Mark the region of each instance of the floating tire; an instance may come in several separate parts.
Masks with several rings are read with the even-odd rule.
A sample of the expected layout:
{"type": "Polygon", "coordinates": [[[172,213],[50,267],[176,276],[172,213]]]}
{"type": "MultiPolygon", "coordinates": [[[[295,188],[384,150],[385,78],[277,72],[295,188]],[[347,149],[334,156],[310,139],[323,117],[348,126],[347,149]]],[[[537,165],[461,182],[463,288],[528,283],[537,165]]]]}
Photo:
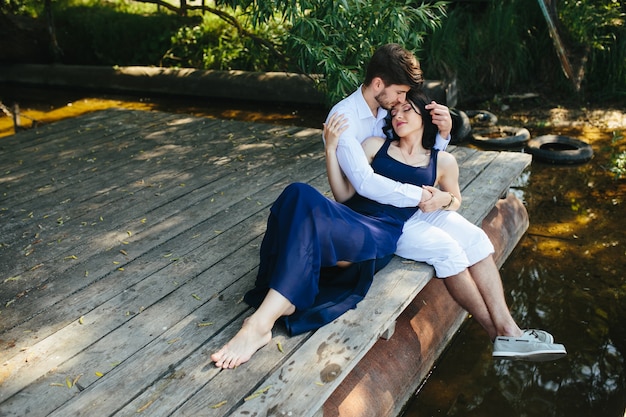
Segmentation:
{"type": "Polygon", "coordinates": [[[555,135],[544,135],[530,140],[526,145],[525,150],[532,155],[534,160],[554,164],[579,164],[587,162],[593,158],[593,148],[587,143],[577,139],[565,136],[555,135]]]}
{"type": "Polygon", "coordinates": [[[492,147],[522,147],[530,138],[530,132],[525,128],[505,126],[492,126],[490,127],[473,129],[472,134],[472,142],[480,145],[492,147]]]}
{"type": "Polygon", "coordinates": [[[461,143],[469,138],[471,133],[471,126],[469,118],[465,112],[455,109],[449,109],[452,121],[451,139],[450,142],[453,145],[461,143]]]}
{"type": "Polygon", "coordinates": [[[492,126],[496,125],[498,120],[497,116],[493,113],[486,110],[466,110],[465,112],[470,120],[471,126],[479,126],[483,127],[488,126],[492,126]]]}

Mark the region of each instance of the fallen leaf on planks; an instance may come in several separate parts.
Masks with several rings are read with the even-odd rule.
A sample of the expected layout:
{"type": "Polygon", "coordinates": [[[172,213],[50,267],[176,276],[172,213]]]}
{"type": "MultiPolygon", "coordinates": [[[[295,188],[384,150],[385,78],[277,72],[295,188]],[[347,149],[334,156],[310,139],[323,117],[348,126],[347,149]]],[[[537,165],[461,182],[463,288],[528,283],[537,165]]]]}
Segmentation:
{"type": "Polygon", "coordinates": [[[268,386],[259,390],[252,394],[247,397],[244,398],[244,401],[248,401],[258,397],[263,394],[267,392],[271,387],[271,385],[268,386]]]}
{"type": "Polygon", "coordinates": [[[136,412],[139,413],[141,413],[147,409],[153,402],[153,400],[150,400],[150,401],[138,409],[137,410],[136,412]]]}
{"type": "Polygon", "coordinates": [[[215,409],[219,408],[226,404],[228,402],[225,400],[218,403],[214,404],[209,408],[215,409]]]}
{"type": "Polygon", "coordinates": [[[14,281],[19,281],[17,280],[21,279],[21,275],[17,275],[12,277],[7,278],[3,281],[4,283],[14,281]]]}

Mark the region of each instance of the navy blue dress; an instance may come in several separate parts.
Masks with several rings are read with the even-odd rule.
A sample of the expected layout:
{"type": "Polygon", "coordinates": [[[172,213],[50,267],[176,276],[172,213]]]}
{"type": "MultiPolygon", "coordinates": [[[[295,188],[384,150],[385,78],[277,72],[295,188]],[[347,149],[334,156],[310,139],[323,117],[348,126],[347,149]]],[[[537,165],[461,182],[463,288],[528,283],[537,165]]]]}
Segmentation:
{"type": "MultiPolygon", "coordinates": [[[[286,187],[271,207],[266,232],[260,248],[260,264],[254,288],[245,295],[244,300],[253,307],[259,307],[270,287],[287,298],[296,308],[296,313],[284,318],[288,332],[293,335],[316,329],[335,319],[348,310],[356,307],[357,303],[363,299],[371,285],[375,273],[392,259],[405,222],[418,208],[400,208],[375,202],[357,194],[343,205],[329,199],[307,184],[295,183],[286,187]],[[351,266],[343,268],[336,267],[337,261],[351,261],[351,266]]],[[[389,141],[386,141],[374,158],[372,166],[376,173],[401,181],[421,185],[435,183],[437,152],[433,150],[428,168],[418,168],[405,165],[388,156],[389,141]]]]}

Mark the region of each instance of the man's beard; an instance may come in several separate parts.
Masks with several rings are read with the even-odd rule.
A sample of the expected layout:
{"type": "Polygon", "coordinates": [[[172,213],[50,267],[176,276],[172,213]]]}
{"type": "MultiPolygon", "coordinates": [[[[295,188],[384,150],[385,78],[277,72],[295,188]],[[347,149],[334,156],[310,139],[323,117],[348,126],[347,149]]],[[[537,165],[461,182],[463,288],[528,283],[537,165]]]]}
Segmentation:
{"type": "Polygon", "coordinates": [[[397,104],[398,102],[391,103],[387,100],[387,96],[385,93],[381,93],[374,97],[381,108],[388,110],[389,110],[397,104]]]}

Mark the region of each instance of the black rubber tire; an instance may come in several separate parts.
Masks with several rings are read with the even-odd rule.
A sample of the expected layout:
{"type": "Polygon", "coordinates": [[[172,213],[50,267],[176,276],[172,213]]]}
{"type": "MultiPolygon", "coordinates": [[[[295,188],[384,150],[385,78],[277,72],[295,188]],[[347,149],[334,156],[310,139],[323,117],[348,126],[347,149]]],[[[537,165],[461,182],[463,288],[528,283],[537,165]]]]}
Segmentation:
{"type": "Polygon", "coordinates": [[[520,147],[530,140],[530,132],[525,128],[505,126],[492,126],[490,127],[473,129],[472,134],[472,142],[482,146],[497,147],[520,147]]]}
{"type": "Polygon", "coordinates": [[[488,126],[492,126],[496,125],[498,120],[497,116],[493,113],[486,110],[466,110],[465,112],[469,118],[472,126],[479,126],[483,127],[488,126]]]}
{"type": "Polygon", "coordinates": [[[587,143],[577,139],[565,136],[555,135],[544,135],[531,140],[526,144],[525,151],[531,154],[534,160],[554,164],[563,164],[568,165],[585,163],[592,159],[593,155],[593,148],[587,143]]]}
{"type": "Polygon", "coordinates": [[[469,118],[465,112],[455,109],[449,109],[452,121],[451,139],[450,144],[456,145],[465,141],[470,137],[471,133],[471,126],[469,118]]]}

